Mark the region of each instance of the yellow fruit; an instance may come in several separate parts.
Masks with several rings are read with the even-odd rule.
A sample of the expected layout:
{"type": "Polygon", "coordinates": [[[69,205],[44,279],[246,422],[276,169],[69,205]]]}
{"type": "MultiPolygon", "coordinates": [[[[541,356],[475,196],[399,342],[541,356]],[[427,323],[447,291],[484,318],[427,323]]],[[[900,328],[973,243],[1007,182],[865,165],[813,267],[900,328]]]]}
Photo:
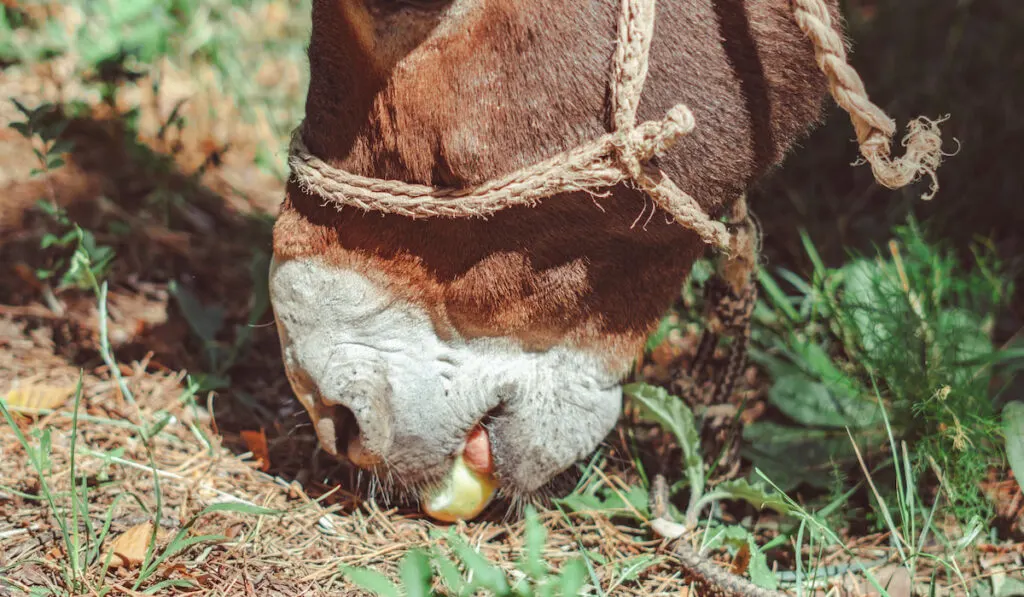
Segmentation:
{"type": "Polygon", "coordinates": [[[455,461],[443,485],[437,490],[424,496],[421,509],[430,517],[442,522],[453,522],[459,520],[468,520],[478,516],[489,503],[495,492],[497,485],[491,475],[477,473],[468,466],[461,454],[455,461]]]}

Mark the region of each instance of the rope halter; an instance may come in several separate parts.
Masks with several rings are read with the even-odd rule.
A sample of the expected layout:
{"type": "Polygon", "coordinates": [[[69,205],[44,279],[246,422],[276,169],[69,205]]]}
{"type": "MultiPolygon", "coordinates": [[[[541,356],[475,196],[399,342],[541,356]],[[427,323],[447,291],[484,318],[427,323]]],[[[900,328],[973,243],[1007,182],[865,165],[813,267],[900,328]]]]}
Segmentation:
{"type": "MultiPolygon", "coordinates": [[[[617,42],[610,85],[613,105],[612,131],[584,144],[518,170],[474,186],[446,188],[362,176],[334,167],[314,155],[304,144],[301,125],[292,135],[289,160],[292,175],[304,191],[317,196],[339,209],[346,206],[415,218],[448,217],[487,217],[510,206],[534,206],[541,200],[561,193],[605,189],[629,182],[649,195],[656,205],[685,227],[694,231],[706,244],[728,255],[749,251],[749,241],[739,240],[724,223],[711,218],[694,198],[678,187],[664,172],[650,164],[651,157],[665,153],[695,128],[693,113],[682,103],[671,108],[663,119],[636,123],[637,110],[647,75],[650,46],[653,34],[656,0],[621,0],[617,42]]],[[[864,159],[870,163],[877,179],[884,185],[896,189],[927,173],[934,181],[928,199],[938,189],[934,172],[941,159],[941,140],[934,122],[923,119],[914,122],[904,143],[909,150],[902,159],[889,158],[890,139],[896,128],[890,119],[868,99],[859,75],[848,65],[841,38],[832,27],[825,0],[792,0],[796,24],[812,40],[818,65],[826,75],[833,98],[851,115],[864,159]]]]}

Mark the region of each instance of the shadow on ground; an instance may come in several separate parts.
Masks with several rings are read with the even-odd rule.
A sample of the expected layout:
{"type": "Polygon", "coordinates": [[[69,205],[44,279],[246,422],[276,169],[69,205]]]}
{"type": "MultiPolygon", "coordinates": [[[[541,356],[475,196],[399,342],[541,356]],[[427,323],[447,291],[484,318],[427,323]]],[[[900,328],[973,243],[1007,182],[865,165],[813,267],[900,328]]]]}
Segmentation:
{"type": "MultiPolygon", "coordinates": [[[[340,483],[347,490],[357,486],[351,471],[326,457],[316,457],[316,442],[304,410],[293,398],[282,367],[272,315],[265,305],[265,280],[273,217],[283,186],[249,164],[228,163],[225,156],[232,148],[209,146],[203,159],[183,159],[175,143],[159,137],[141,140],[133,128],[132,115],[102,109],[83,117],[56,111],[52,117],[69,121],[64,137],[75,143],[65,166],[44,177],[13,176],[0,186],[4,198],[0,215],[0,318],[16,319],[27,330],[45,334],[68,365],[89,371],[103,369],[99,352],[96,301],[91,291],[73,288],[57,291],[54,299],[46,299],[56,284],[40,281],[35,273],[69,258],[70,248],[40,249],[45,233],[60,235],[64,230],[34,204],[40,199],[56,199],[72,220],[93,234],[97,244],[111,247],[117,255],[108,273],[111,342],[120,362],[142,361],[148,371],[187,371],[217,389],[200,398],[212,402],[216,426],[228,447],[238,454],[251,451],[239,432],[265,430],[270,463],[268,473],[302,481],[312,495],[340,483]],[[171,285],[195,300],[200,308],[183,308],[171,285]],[[249,336],[235,359],[228,354],[241,334],[249,336]],[[200,340],[204,325],[216,334],[211,344],[200,340]],[[193,171],[184,171],[181,162],[200,163],[193,171]],[[224,379],[217,383],[208,374],[222,372],[224,379]]],[[[0,134],[7,147],[25,157],[21,175],[32,165],[31,145],[10,129],[0,134]]]]}

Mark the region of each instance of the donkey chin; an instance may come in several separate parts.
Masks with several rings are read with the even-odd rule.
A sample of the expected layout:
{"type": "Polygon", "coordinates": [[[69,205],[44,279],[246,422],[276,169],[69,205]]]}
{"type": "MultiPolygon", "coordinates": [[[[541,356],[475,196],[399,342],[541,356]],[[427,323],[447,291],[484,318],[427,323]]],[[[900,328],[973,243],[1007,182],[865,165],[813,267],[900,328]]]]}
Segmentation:
{"type": "Polygon", "coordinates": [[[480,423],[487,429],[495,479],[502,493],[513,498],[538,497],[551,480],[594,451],[613,427],[622,407],[621,371],[616,371],[600,356],[564,345],[534,352],[507,338],[468,338],[439,333],[425,308],[397,296],[359,271],[330,265],[315,256],[273,261],[270,272],[270,291],[288,378],[297,397],[310,414],[322,449],[374,472],[385,488],[411,493],[418,499],[442,481],[461,452],[470,431],[480,423]]]}

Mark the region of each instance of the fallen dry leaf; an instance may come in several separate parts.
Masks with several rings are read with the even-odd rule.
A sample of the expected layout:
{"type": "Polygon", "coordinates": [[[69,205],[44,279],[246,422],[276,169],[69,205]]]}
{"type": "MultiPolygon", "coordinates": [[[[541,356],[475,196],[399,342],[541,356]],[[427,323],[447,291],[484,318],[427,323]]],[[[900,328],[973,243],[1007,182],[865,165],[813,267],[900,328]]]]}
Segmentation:
{"type": "Polygon", "coordinates": [[[259,431],[245,430],[240,432],[241,437],[259,464],[259,469],[265,472],[269,470],[270,466],[270,460],[265,431],[262,427],[259,431]]]}
{"type": "Polygon", "coordinates": [[[744,575],[748,569],[751,557],[749,545],[745,544],[741,546],[731,564],[731,573],[737,575],[744,575]]]}
{"type": "Polygon", "coordinates": [[[153,525],[150,521],[132,527],[114,539],[110,548],[113,553],[110,562],[112,567],[122,568],[130,568],[140,565],[143,561],[153,535],[153,525]]]}
{"type": "Polygon", "coordinates": [[[27,384],[10,390],[3,399],[8,408],[19,410],[33,410],[56,409],[63,405],[75,393],[76,385],[58,387],[42,385],[27,384]]]}

